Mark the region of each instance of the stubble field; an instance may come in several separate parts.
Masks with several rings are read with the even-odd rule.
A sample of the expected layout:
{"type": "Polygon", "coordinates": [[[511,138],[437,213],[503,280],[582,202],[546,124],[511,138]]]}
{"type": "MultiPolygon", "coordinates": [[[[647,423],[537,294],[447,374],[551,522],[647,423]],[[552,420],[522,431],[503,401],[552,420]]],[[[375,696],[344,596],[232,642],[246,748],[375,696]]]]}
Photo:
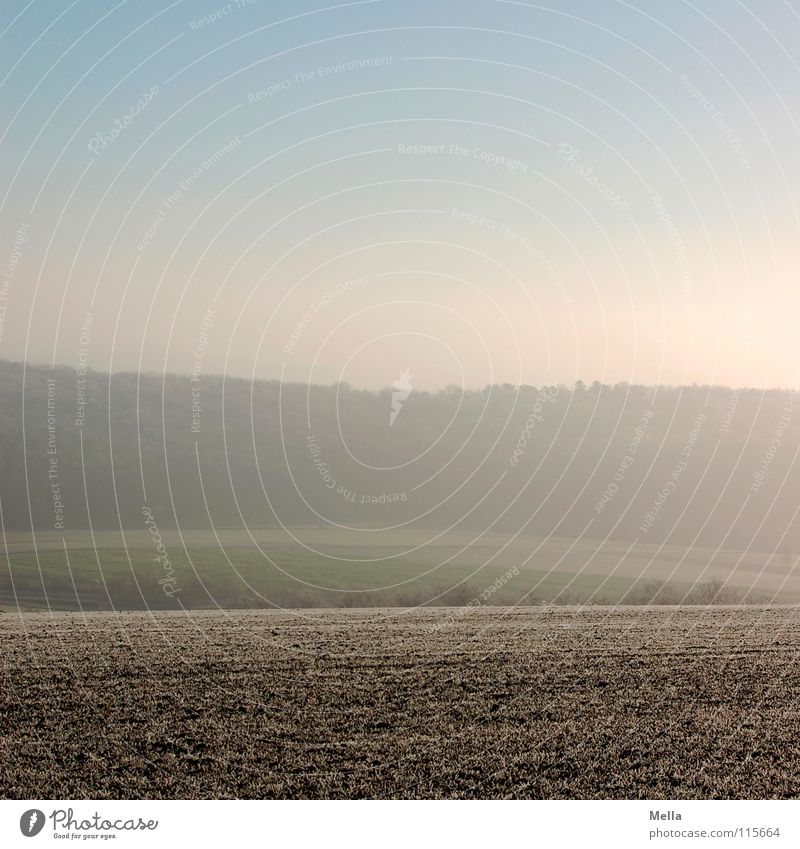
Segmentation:
{"type": "Polygon", "coordinates": [[[521,608],[185,613],[4,614],[0,618],[3,681],[0,696],[0,795],[7,798],[395,798],[783,798],[800,796],[799,627],[797,607],[735,608],[547,607],[521,608]]]}

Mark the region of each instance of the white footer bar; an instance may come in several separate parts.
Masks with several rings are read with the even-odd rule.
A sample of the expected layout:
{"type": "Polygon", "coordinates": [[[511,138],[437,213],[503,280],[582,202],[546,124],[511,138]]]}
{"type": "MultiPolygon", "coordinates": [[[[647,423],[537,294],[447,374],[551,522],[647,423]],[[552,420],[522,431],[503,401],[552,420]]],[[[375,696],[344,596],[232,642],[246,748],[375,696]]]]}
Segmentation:
{"type": "Polygon", "coordinates": [[[345,846],[349,849],[421,849],[425,847],[570,847],[704,847],[770,847],[790,849],[800,846],[800,802],[790,801],[409,801],[4,801],[0,801],[0,847],[68,844],[155,847],[312,847],[345,846]]]}

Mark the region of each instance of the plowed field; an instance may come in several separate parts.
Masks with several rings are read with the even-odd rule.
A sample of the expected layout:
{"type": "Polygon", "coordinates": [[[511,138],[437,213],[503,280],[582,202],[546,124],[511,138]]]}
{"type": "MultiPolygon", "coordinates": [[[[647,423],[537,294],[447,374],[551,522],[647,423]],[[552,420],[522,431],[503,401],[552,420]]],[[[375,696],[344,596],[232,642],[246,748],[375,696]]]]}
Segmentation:
{"type": "Polygon", "coordinates": [[[723,798],[794,797],[800,795],[800,620],[797,608],[542,607],[519,609],[452,609],[122,614],[4,614],[0,619],[3,679],[0,694],[0,793],[6,798],[298,798],[302,797],[723,798]]]}

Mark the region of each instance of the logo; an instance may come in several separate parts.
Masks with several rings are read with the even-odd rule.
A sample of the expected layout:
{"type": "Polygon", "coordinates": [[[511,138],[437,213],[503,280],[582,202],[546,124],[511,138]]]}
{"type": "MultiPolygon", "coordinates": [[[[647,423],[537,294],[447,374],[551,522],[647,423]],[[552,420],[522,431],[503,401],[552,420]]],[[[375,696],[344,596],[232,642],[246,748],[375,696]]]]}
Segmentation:
{"type": "Polygon", "coordinates": [[[393,390],[392,394],[390,419],[389,423],[392,427],[404,403],[408,398],[412,390],[410,370],[406,369],[401,374],[399,379],[393,383],[393,390]]]}
{"type": "Polygon", "coordinates": [[[45,815],[41,810],[35,809],[31,809],[22,814],[20,821],[20,829],[23,835],[30,837],[37,836],[45,825],[45,815]]]}

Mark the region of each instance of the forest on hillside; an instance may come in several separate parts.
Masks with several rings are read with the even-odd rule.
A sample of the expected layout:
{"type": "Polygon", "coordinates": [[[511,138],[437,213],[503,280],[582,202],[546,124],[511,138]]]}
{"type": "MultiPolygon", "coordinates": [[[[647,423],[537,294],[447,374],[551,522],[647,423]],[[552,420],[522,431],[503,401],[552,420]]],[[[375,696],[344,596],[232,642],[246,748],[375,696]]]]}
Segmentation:
{"type": "Polygon", "coordinates": [[[586,536],[777,551],[789,560],[800,546],[798,457],[800,434],[794,391],[627,385],[524,386],[496,385],[470,392],[452,386],[435,393],[410,390],[393,418],[393,390],[366,391],[344,385],[320,386],[223,377],[87,372],[0,361],[0,508],[4,531],[145,527],[144,509],[162,526],[201,529],[337,523],[357,527],[463,528],[572,537],[586,536]]]}

